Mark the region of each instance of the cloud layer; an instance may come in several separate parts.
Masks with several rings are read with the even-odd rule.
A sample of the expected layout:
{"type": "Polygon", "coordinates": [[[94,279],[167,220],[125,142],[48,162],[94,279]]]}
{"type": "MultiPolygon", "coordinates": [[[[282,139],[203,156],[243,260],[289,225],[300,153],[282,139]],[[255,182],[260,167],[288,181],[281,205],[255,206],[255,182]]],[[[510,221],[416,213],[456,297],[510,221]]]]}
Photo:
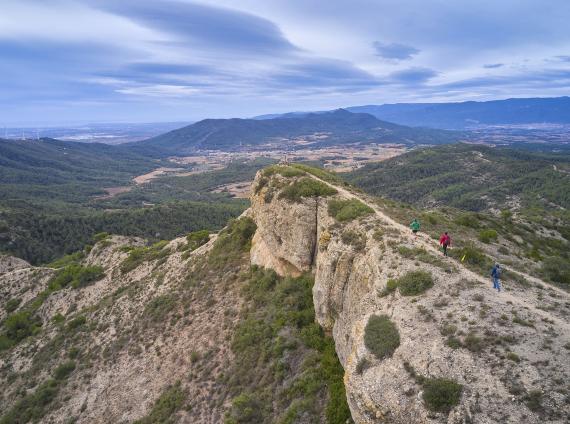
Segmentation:
{"type": "Polygon", "coordinates": [[[354,0],[350,2],[265,0],[53,0],[48,3],[38,0],[4,0],[0,21],[0,100],[5,107],[0,115],[0,125],[60,123],[83,121],[185,121],[210,117],[248,116],[271,112],[332,108],[350,105],[406,101],[446,101],[481,100],[507,97],[570,95],[570,35],[566,23],[570,15],[570,2],[554,0],[548,9],[531,0],[436,2],[428,8],[423,0],[354,0]]]}

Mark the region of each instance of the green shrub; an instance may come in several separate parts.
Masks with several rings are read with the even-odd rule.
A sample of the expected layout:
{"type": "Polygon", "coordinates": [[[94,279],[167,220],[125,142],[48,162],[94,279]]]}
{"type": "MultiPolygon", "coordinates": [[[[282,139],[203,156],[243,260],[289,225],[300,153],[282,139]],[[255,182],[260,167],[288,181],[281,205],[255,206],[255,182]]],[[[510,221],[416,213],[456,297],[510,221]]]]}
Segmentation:
{"type": "Polygon", "coordinates": [[[346,230],[341,235],[341,239],[345,244],[353,246],[355,250],[360,251],[364,249],[366,244],[366,236],[361,233],[356,231],[350,230],[346,230]]]}
{"type": "Polygon", "coordinates": [[[525,401],[527,406],[531,411],[535,412],[539,412],[543,409],[542,402],[543,393],[539,390],[532,390],[530,391],[529,391],[525,398],[525,401]]]}
{"type": "Polygon", "coordinates": [[[488,230],[484,230],[480,231],[478,237],[479,241],[483,242],[484,243],[488,243],[496,241],[498,237],[498,234],[496,230],[490,229],[486,229],[488,230]]]}
{"type": "Polygon", "coordinates": [[[82,315],[75,318],[68,323],[67,326],[69,330],[73,330],[77,329],[81,327],[87,323],[87,320],[85,316],[82,315]]]}
{"type": "Polygon", "coordinates": [[[386,284],[386,291],[387,289],[390,293],[391,292],[395,291],[399,284],[397,280],[392,279],[388,279],[387,283],[386,284]]]}
{"type": "Polygon", "coordinates": [[[133,424],[169,424],[175,422],[173,415],[183,407],[186,399],[186,395],[182,389],[179,381],[175,385],[167,387],[165,391],[161,395],[155,402],[151,411],[147,416],[134,422],[133,424]]]}
{"type": "Polygon", "coordinates": [[[519,363],[521,359],[520,358],[516,353],[512,352],[508,352],[506,356],[506,358],[510,360],[519,363]]]}
{"type": "Polygon", "coordinates": [[[532,322],[528,321],[525,320],[517,316],[515,316],[512,321],[514,323],[518,324],[522,326],[530,327],[534,327],[534,325],[532,322]]]}
{"type": "Polygon", "coordinates": [[[15,344],[28,337],[37,333],[40,329],[41,325],[41,320],[29,311],[25,310],[14,313],[6,318],[3,325],[5,333],[5,336],[15,344]]]}
{"type": "Polygon", "coordinates": [[[427,408],[432,411],[437,412],[448,412],[460,402],[463,386],[452,380],[441,378],[423,378],[423,399],[427,408]]]}
{"type": "Polygon", "coordinates": [[[57,380],[63,380],[67,378],[75,369],[76,365],[74,361],[69,361],[59,365],[55,370],[53,374],[53,377],[57,380]]]}
{"type": "Polygon", "coordinates": [[[357,199],[343,200],[333,200],[335,199],[329,201],[328,206],[328,212],[330,216],[341,222],[353,220],[362,216],[370,214],[374,212],[374,210],[357,199]]]}
{"type": "Polygon", "coordinates": [[[303,171],[294,167],[285,165],[272,165],[267,167],[262,170],[262,175],[265,177],[269,177],[276,174],[289,178],[294,177],[305,175],[303,171]]]}
{"type": "Polygon", "coordinates": [[[54,268],[61,268],[65,267],[74,263],[77,263],[86,256],[83,251],[79,251],[74,253],[66,255],[61,258],[54,261],[48,264],[47,267],[54,268]]]}
{"type": "Polygon", "coordinates": [[[145,310],[144,316],[152,321],[157,322],[163,322],[165,318],[172,310],[175,303],[175,297],[169,293],[165,295],[159,296],[153,299],[146,305],[145,310]]]}
{"type": "Polygon", "coordinates": [[[395,324],[385,315],[372,315],[369,319],[365,329],[364,342],[366,347],[379,359],[391,356],[400,344],[400,338],[398,330],[395,324]]]}
{"type": "Polygon", "coordinates": [[[365,358],[361,358],[358,362],[356,368],[356,370],[357,374],[361,375],[363,372],[371,366],[371,364],[369,360],[365,358]]]}
{"type": "Polygon", "coordinates": [[[498,253],[505,255],[508,255],[509,254],[509,250],[504,246],[500,246],[498,249],[498,253]]]}
{"type": "Polygon", "coordinates": [[[225,422],[227,424],[242,424],[259,423],[264,422],[264,403],[251,394],[243,393],[233,399],[231,408],[225,422]]]}
{"type": "Polygon", "coordinates": [[[49,405],[56,397],[59,391],[59,382],[53,379],[51,379],[40,385],[33,393],[27,395],[15,403],[13,407],[0,419],[0,424],[7,424],[26,423],[30,421],[39,422],[46,412],[49,405]]]}
{"type": "Polygon", "coordinates": [[[122,273],[127,273],[135,269],[143,263],[150,261],[157,261],[166,258],[170,253],[169,249],[164,249],[169,242],[164,240],[156,243],[149,247],[135,247],[129,250],[129,255],[122,263],[120,267],[122,273]]]}
{"type": "Polygon", "coordinates": [[[464,347],[471,351],[472,352],[478,352],[482,351],[484,347],[484,343],[483,339],[479,337],[474,333],[470,333],[465,337],[464,342],[464,347]]]}
{"type": "Polygon", "coordinates": [[[423,293],[434,285],[434,281],[432,276],[430,272],[424,271],[418,270],[420,271],[412,271],[407,273],[403,276],[398,279],[398,285],[400,293],[404,296],[413,296],[418,295],[423,293]]]}
{"type": "Polygon", "coordinates": [[[43,383],[32,393],[28,394],[14,404],[10,410],[0,418],[0,424],[17,424],[31,422],[41,422],[43,417],[48,411],[49,406],[53,400],[57,397],[61,386],[75,368],[75,363],[71,361],[59,365],[54,371],[54,378],[50,379],[43,383]]]}
{"type": "Polygon", "coordinates": [[[457,331],[457,326],[452,324],[445,324],[440,330],[441,334],[445,336],[450,336],[454,335],[457,331]]]}
{"type": "Polygon", "coordinates": [[[453,349],[458,349],[464,346],[463,345],[461,341],[461,340],[453,336],[449,336],[446,340],[445,344],[449,347],[453,349]]]}
{"type": "Polygon", "coordinates": [[[509,223],[511,220],[512,216],[512,212],[509,210],[502,210],[500,213],[501,218],[502,218],[505,223],[509,223]]]}
{"type": "Polygon", "coordinates": [[[455,218],[454,222],[459,225],[471,228],[478,229],[480,226],[479,220],[476,214],[472,213],[465,213],[455,218]]]}
{"type": "Polygon", "coordinates": [[[7,313],[11,313],[15,311],[17,309],[21,302],[21,299],[17,298],[13,298],[9,300],[8,300],[5,305],[4,308],[7,313]]]}
{"type": "Polygon", "coordinates": [[[493,261],[488,256],[484,254],[482,250],[472,244],[461,248],[456,248],[450,251],[449,252],[450,256],[461,261],[469,267],[485,275],[488,276],[493,265],[493,261]]]}
{"type": "Polygon", "coordinates": [[[337,193],[337,190],[324,183],[308,177],[304,177],[285,187],[278,196],[289,201],[298,202],[303,198],[312,197],[323,197],[333,195],[337,193]]]}
{"type": "Polygon", "coordinates": [[[51,291],[59,290],[70,285],[74,288],[79,288],[84,287],[103,278],[105,275],[102,267],[98,266],[83,266],[75,263],[67,266],[58,271],[58,272],[49,282],[48,286],[51,291]]]}
{"type": "Polygon", "coordinates": [[[541,268],[541,272],[548,278],[552,281],[561,284],[570,285],[570,261],[564,259],[560,257],[549,257],[544,260],[541,268]]]}
{"type": "Polygon", "coordinates": [[[292,164],[291,166],[299,170],[301,170],[311,174],[319,178],[328,182],[338,184],[347,185],[347,183],[338,176],[334,172],[325,170],[324,169],[306,165],[304,164],[292,164]]]}
{"type": "Polygon", "coordinates": [[[225,264],[242,256],[242,254],[249,251],[251,247],[251,240],[257,228],[255,223],[250,217],[242,217],[242,218],[230,220],[226,228],[222,231],[217,239],[209,256],[210,263],[215,264],[225,264]]]}
{"type": "Polygon", "coordinates": [[[106,232],[102,232],[95,234],[93,237],[93,242],[96,243],[102,241],[106,239],[110,236],[110,234],[106,232]]]}
{"type": "Polygon", "coordinates": [[[209,241],[209,230],[202,230],[196,231],[191,233],[187,235],[188,249],[192,251],[205,244],[209,241]]]}

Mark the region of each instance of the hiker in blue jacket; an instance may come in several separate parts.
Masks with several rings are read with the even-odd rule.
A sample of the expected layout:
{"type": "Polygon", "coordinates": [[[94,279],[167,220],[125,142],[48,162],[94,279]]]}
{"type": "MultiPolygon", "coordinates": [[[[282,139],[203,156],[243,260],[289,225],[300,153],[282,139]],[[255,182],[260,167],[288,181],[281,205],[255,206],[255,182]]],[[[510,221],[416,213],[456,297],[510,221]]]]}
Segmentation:
{"type": "Polygon", "coordinates": [[[499,292],[501,291],[500,284],[500,280],[501,268],[499,264],[495,264],[491,271],[491,275],[493,280],[493,288],[497,289],[498,293],[499,292]]]}

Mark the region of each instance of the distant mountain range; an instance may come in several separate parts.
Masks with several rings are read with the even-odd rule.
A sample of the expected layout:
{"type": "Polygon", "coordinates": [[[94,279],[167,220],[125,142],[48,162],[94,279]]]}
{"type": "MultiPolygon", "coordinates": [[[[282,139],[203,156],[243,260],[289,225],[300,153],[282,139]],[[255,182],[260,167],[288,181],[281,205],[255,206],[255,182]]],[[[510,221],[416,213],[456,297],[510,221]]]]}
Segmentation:
{"type": "Polygon", "coordinates": [[[367,113],[353,113],[343,109],[328,112],[281,116],[271,119],[207,119],[196,123],[132,145],[136,149],[143,151],[150,148],[176,154],[205,149],[220,150],[233,150],[242,147],[269,144],[281,148],[290,148],[294,146],[293,141],[309,141],[314,146],[353,143],[399,143],[411,145],[418,144],[439,144],[457,141],[463,137],[461,133],[430,129],[418,129],[383,121],[367,113]]]}
{"type": "MultiPolygon", "coordinates": [[[[518,98],[481,102],[471,101],[455,103],[405,103],[353,106],[344,109],[356,113],[365,113],[370,114],[381,120],[413,127],[423,127],[456,130],[460,130],[499,125],[518,125],[547,123],[552,124],[570,124],[570,97],[559,97],[555,98],[518,98]]],[[[309,113],[326,113],[324,112],[292,112],[284,114],[270,114],[257,116],[253,119],[267,119],[300,117],[305,116],[309,113]]]]}
{"type": "Polygon", "coordinates": [[[407,103],[348,107],[347,110],[360,113],[368,113],[380,119],[404,125],[448,129],[465,129],[479,126],[500,125],[512,125],[546,123],[570,124],[570,97],[560,97],[556,98],[542,98],[510,99],[493,101],[477,102],[473,101],[457,103],[407,103]]]}

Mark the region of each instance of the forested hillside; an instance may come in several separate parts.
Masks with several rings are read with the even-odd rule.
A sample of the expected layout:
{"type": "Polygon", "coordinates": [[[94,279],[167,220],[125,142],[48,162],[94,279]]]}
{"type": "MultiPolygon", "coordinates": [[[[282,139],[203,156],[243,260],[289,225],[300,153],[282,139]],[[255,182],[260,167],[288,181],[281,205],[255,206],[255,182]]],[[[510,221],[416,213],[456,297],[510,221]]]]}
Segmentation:
{"type": "Polygon", "coordinates": [[[233,163],[227,169],[184,177],[163,177],[142,185],[134,185],[131,178],[172,163],[136,154],[123,147],[98,144],[85,144],[47,139],[36,141],[0,141],[0,252],[10,253],[36,264],[48,262],[62,255],[76,251],[93,242],[93,235],[103,232],[144,237],[154,240],[175,237],[197,229],[218,230],[229,218],[237,216],[247,207],[247,201],[233,198],[224,193],[211,193],[212,189],[223,184],[251,179],[259,168],[267,164],[267,160],[233,163]],[[111,197],[99,197],[107,193],[102,189],[117,186],[128,187],[130,191],[111,197]]]}
{"type": "Polygon", "coordinates": [[[385,196],[397,200],[424,206],[434,205],[449,206],[475,211],[493,208],[503,208],[514,202],[528,208],[536,207],[557,210],[570,209],[570,154],[542,154],[510,149],[503,149],[477,145],[458,144],[426,149],[419,149],[386,161],[368,165],[348,175],[349,180],[370,193],[385,196]]]}

